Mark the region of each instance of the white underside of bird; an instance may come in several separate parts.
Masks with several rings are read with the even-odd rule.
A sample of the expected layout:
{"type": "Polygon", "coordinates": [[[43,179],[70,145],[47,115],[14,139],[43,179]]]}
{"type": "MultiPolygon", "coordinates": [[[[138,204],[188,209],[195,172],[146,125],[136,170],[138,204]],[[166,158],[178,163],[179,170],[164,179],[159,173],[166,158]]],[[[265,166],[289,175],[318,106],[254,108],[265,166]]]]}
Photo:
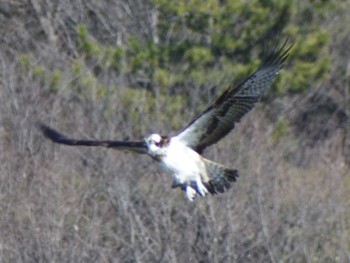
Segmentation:
{"type": "Polygon", "coordinates": [[[193,201],[196,195],[197,191],[201,196],[205,196],[208,192],[202,180],[208,178],[206,170],[205,164],[202,157],[196,152],[190,148],[183,142],[176,137],[172,137],[170,142],[164,153],[163,157],[160,162],[161,166],[172,174],[174,182],[172,186],[182,186],[189,200],[193,201]]]}

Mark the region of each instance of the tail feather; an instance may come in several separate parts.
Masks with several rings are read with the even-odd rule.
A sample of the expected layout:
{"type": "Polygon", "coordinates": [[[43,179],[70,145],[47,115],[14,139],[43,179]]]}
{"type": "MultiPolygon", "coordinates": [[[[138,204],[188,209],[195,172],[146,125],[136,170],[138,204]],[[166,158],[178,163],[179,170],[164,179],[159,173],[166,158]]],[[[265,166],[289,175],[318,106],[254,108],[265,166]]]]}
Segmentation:
{"type": "Polygon", "coordinates": [[[231,169],[224,166],[208,160],[204,160],[208,176],[209,176],[209,181],[205,182],[204,183],[209,192],[214,195],[218,193],[222,193],[231,188],[231,183],[236,181],[238,176],[238,170],[235,169],[231,169]]]}

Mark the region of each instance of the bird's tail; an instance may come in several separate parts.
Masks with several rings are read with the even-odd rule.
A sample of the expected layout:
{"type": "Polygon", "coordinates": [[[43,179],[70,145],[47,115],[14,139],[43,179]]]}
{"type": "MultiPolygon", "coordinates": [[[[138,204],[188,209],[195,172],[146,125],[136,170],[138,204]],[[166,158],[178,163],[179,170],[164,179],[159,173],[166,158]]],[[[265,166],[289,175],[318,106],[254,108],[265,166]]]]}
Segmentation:
{"type": "Polygon", "coordinates": [[[223,193],[224,191],[229,189],[231,187],[231,183],[236,181],[238,176],[238,170],[228,168],[220,164],[211,161],[206,159],[204,159],[205,166],[206,168],[207,174],[209,177],[209,181],[205,182],[203,182],[206,187],[211,194],[223,193]]]}

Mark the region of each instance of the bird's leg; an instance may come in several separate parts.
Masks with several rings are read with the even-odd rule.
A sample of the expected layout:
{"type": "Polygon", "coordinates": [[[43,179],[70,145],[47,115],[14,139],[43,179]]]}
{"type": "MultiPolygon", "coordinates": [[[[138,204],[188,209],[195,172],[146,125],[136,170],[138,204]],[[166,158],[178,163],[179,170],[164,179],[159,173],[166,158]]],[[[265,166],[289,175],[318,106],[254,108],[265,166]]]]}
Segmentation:
{"type": "Polygon", "coordinates": [[[202,182],[200,177],[195,181],[191,181],[190,183],[190,187],[195,190],[196,190],[197,193],[204,197],[208,192],[207,188],[206,188],[202,182]]]}
{"type": "Polygon", "coordinates": [[[186,186],[186,190],[185,190],[187,197],[190,201],[193,201],[195,198],[197,191],[190,186],[186,186]]]}

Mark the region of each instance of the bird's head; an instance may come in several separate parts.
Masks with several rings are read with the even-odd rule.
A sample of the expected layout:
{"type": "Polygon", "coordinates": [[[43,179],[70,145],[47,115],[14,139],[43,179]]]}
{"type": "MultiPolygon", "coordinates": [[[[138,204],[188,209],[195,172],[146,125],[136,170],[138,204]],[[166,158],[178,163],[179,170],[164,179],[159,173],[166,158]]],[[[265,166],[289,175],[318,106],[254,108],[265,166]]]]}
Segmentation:
{"type": "Polygon", "coordinates": [[[169,138],[165,136],[162,136],[158,134],[152,134],[145,138],[145,141],[150,155],[154,157],[159,157],[165,154],[166,152],[166,146],[167,146],[169,142],[169,138]]]}

